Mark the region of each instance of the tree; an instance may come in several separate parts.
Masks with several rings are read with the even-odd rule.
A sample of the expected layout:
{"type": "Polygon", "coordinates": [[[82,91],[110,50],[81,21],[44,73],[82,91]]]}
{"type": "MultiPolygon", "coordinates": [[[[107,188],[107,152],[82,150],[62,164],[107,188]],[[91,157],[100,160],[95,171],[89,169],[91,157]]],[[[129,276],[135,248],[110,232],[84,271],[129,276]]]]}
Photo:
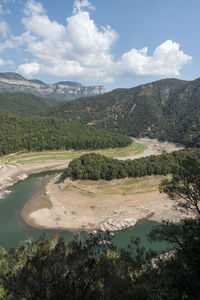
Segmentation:
{"type": "MultiPolygon", "coordinates": [[[[109,248],[112,252],[114,248],[111,243],[111,236],[108,234],[99,234],[93,235],[91,234],[83,240],[77,236],[67,246],[62,238],[52,237],[49,241],[42,238],[36,242],[25,243],[10,254],[6,270],[0,266],[0,282],[5,290],[12,296],[11,299],[51,300],[58,299],[60,300],[69,299],[79,300],[84,299],[101,299],[102,288],[100,284],[100,270],[106,258],[106,252],[109,248]]],[[[2,258],[0,254],[0,262],[2,258]]]]}
{"type": "Polygon", "coordinates": [[[191,157],[187,157],[180,165],[180,168],[178,168],[174,171],[171,179],[165,179],[161,182],[160,187],[160,192],[167,193],[170,198],[177,201],[177,204],[187,210],[189,209],[196,213],[200,218],[200,161],[191,157]]]}
{"type": "Polygon", "coordinates": [[[167,241],[169,246],[169,250],[159,257],[155,258],[154,268],[151,269],[151,275],[147,278],[149,282],[148,289],[149,294],[153,295],[153,299],[168,299],[172,300],[181,299],[186,299],[193,300],[200,299],[200,255],[200,219],[182,219],[179,223],[175,223],[168,221],[164,221],[158,226],[153,229],[149,236],[152,241],[167,241]],[[162,291],[162,297],[160,297],[158,291],[162,291]]]}
{"type": "Polygon", "coordinates": [[[160,191],[167,193],[170,198],[178,201],[178,205],[186,209],[190,209],[197,214],[197,219],[184,219],[177,223],[168,221],[164,221],[154,229],[152,231],[149,236],[152,241],[167,241],[173,249],[169,249],[168,254],[156,259],[155,266],[151,271],[151,277],[149,277],[149,281],[148,290],[149,294],[153,295],[153,299],[188,299],[193,300],[200,299],[200,246],[200,211],[199,207],[200,203],[200,164],[199,160],[189,157],[180,163],[180,167],[175,169],[172,175],[172,178],[163,180],[160,186],[160,191]],[[162,290],[162,296],[158,294],[157,290],[162,290]]]}

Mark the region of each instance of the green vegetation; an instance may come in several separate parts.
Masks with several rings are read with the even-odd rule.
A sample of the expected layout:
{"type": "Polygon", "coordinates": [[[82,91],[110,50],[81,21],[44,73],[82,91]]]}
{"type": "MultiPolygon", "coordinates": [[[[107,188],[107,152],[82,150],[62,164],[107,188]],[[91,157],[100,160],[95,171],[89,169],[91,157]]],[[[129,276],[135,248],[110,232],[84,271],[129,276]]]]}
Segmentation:
{"type": "Polygon", "coordinates": [[[137,137],[146,135],[150,137],[182,143],[190,147],[200,147],[200,125],[199,121],[200,109],[200,104],[199,100],[200,94],[200,79],[189,82],[175,79],[166,79],[128,89],[118,89],[103,95],[79,99],[74,101],[57,105],[55,109],[51,109],[47,114],[72,120],[78,120],[86,124],[92,124],[97,127],[137,137]]]}
{"type": "Polygon", "coordinates": [[[83,242],[77,237],[71,242],[66,245],[62,239],[54,236],[48,241],[43,239],[36,242],[28,240],[8,254],[1,248],[0,255],[0,299],[21,300],[45,300],[61,299],[66,300],[87,299],[117,299],[122,300],[126,299],[143,300],[169,300],[186,299],[195,300],[199,299],[199,267],[200,259],[199,255],[200,245],[196,238],[199,234],[200,226],[198,220],[183,220],[180,224],[164,223],[152,232],[152,239],[158,239],[167,240],[173,243],[174,248],[170,255],[162,256],[158,253],[150,251],[146,252],[144,248],[140,248],[139,239],[132,242],[129,249],[118,249],[113,246],[111,235],[88,235],[83,242]]]}
{"type": "Polygon", "coordinates": [[[0,155],[3,155],[16,152],[23,150],[32,151],[52,150],[63,149],[99,149],[119,147],[125,147],[131,144],[132,142],[130,138],[122,135],[110,133],[103,130],[96,129],[96,128],[87,126],[77,122],[74,122],[52,118],[34,117],[22,117],[11,115],[0,114],[0,155]]]}
{"type": "Polygon", "coordinates": [[[180,169],[173,170],[173,175],[171,179],[167,179],[163,180],[160,186],[160,191],[168,194],[171,199],[178,201],[178,205],[187,210],[191,210],[197,213],[200,217],[200,165],[199,160],[193,157],[187,157],[187,159],[183,160],[180,165],[180,169]]]}
{"type": "Polygon", "coordinates": [[[10,113],[19,115],[24,116],[30,116],[42,114],[52,107],[53,107],[58,103],[56,100],[39,97],[32,94],[24,93],[0,93],[0,109],[10,113]]]}
{"type": "Polygon", "coordinates": [[[157,156],[151,156],[143,158],[133,160],[129,160],[121,161],[103,156],[102,155],[93,153],[84,155],[74,160],[70,163],[68,167],[62,175],[62,179],[67,177],[71,177],[74,179],[93,180],[97,180],[101,179],[110,180],[117,178],[118,179],[128,177],[141,177],[147,175],[165,175],[173,172],[174,169],[178,169],[180,162],[186,158],[189,154],[192,157],[200,159],[200,149],[187,149],[173,152],[168,154],[164,154],[157,156]]]}

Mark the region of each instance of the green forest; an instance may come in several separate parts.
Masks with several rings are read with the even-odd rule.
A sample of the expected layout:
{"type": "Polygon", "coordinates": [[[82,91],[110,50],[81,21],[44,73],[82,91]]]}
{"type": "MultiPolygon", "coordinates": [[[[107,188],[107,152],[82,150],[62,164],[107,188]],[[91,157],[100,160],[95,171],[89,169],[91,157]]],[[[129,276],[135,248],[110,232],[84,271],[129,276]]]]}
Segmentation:
{"type": "Polygon", "coordinates": [[[96,180],[103,179],[107,180],[118,179],[128,177],[142,177],[148,175],[165,175],[173,172],[173,170],[178,170],[180,165],[181,161],[185,159],[189,156],[196,159],[200,160],[200,149],[185,149],[170,153],[157,156],[154,155],[138,159],[121,161],[116,159],[109,158],[99,154],[92,153],[83,155],[79,158],[75,159],[71,161],[67,169],[63,172],[62,179],[69,177],[74,179],[91,180],[96,180]]]}
{"type": "Polygon", "coordinates": [[[52,99],[48,99],[31,94],[17,92],[19,93],[7,93],[3,92],[5,93],[0,93],[0,111],[5,111],[5,112],[19,115],[23,116],[27,116],[40,115],[45,112],[52,107],[59,103],[57,101],[52,99]]]}
{"type": "Polygon", "coordinates": [[[106,131],[84,125],[78,122],[67,121],[54,118],[34,117],[21,117],[19,116],[1,113],[0,116],[0,155],[3,155],[24,150],[31,151],[56,150],[57,149],[99,149],[121,147],[129,146],[132,142],[130,138],[119,134],[107,132],[106,131]]]}

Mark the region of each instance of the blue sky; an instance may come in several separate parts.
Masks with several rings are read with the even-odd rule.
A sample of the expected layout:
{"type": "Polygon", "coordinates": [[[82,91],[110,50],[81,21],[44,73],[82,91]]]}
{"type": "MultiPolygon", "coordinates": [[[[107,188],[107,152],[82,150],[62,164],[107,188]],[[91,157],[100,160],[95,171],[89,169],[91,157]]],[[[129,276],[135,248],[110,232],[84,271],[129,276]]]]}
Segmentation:
{"type": "Polygon", "coordinates": [[[38,1],[32,0],[0,0],[0,72],[13,71],[21,74],[28,78],[36,78],[51,83],[63,80],[77,81],[87,85],[103,85],[109,90],[120,87],[129,87],[167,77],[191,80],[199,77],[200,63],[200,40],[198,34],[200,26],[200,0],[194,0],[116,0],[59,0],[55,1],[45,0],[38,1]]]}

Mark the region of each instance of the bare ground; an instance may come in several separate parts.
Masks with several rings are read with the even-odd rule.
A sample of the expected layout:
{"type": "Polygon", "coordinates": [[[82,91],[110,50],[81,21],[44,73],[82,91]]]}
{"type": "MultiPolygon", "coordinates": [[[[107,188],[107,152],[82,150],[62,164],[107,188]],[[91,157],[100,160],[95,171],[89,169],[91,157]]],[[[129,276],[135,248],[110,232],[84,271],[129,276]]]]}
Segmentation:
{"type": "MultiPolygon", "coordinates": [[[[125,220],[133,219],[137,221],[144,218],[160,222],[163,218],[176,221],[183,217],[182,213],[174,207],[174,201],[170,200],[166,195],[160,194],[157,188],[162,176],[146,176],[145,178],[135,179],[125,178],[127,179],[114,180],[110,183],[102,180],[97,182],[91,181],[72,181],[68,179],[64,184],[57,184],[59,176],[55,176],[49,180],[40,193],[34,196],[31,200],[27,202],[22,212],[23,219],[31,225],[36,227],[52,229],[85,230],[96,230],[103,224],[110,220],[114,223],[119,223],[125,220]],[[36,209],[37,203],[40,203],[41,207],[36,209]],[[49,201],[47,206],[43,201],[49,201]]],[[[189,215],[185,215],[187,218],[189,215]]]]}

